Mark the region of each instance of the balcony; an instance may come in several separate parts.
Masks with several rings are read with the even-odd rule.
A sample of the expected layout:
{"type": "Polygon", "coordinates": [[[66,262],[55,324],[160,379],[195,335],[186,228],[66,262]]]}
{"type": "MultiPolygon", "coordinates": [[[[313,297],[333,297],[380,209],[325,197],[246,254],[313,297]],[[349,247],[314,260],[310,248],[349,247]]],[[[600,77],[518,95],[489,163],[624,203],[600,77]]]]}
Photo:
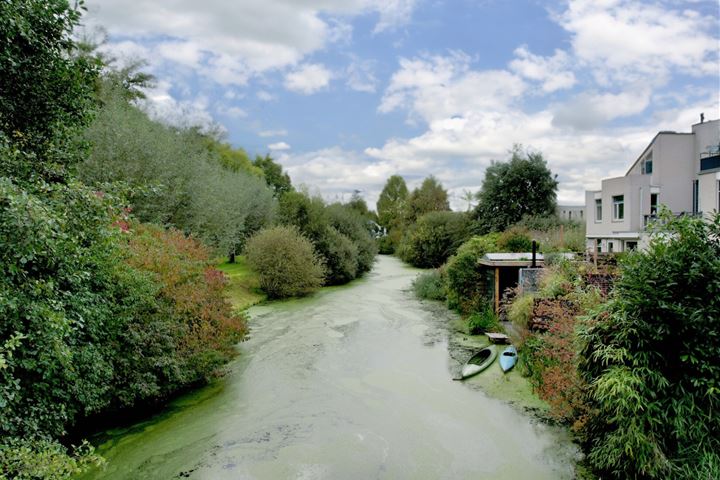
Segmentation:
{"type": "MultiPolygon", "coordinates": [[[[657,214],[652,214],[648,215],[643,215],[643,227],[647,227],[651,224],[657,222],[662,222],[662,217],[657,214]]],[[[702,212],[684,212],[671,212],[673,216],[677,218],[686,216],[691,217],[695,217],[702,218],[703,214],[702,212]]]]}
{"type": "Polygon", "coordinates": [[[720,145],[714,145],[709,147],[707,152],[701,153],[700,158],[700,172],[704,172],[710,170],[720,169],[720,145]]]}

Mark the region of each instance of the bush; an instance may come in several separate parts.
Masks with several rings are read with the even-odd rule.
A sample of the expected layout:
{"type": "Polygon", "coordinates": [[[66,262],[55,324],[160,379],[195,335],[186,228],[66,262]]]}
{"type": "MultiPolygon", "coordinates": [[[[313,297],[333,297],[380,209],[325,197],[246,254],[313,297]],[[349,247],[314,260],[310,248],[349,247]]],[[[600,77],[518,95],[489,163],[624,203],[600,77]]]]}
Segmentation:
{"type": "Polygon", "coordinates": [[[424,268],[435,268],[440,266],[452,255],[456,252],[458,247],[467,239],[468,218],[466,214],[455,212],[438,212],[428,213],[420,217],[417,221],[406,233],[398,250],[399,256],[405,261],[417,267],[424,268]]]}
{"type": "Polygon", "coordinates": [[[535,297],[531,294],[525,294],[515,297],[507,311],[508,319],[516,326],[521,329],[527,329],[533,313],[535,297]]]}
{"type": "Polygon", "coordinates": [[[458,250],[456,255],[449,260],[446,268],[447,276],[447,295],[450,308],[456,309],[465,314],[477,311],[482,307],[485,300],[483,296],[483,282],[482,273],[478,261],[487,253],[497,250],[497,234],[490,234],[483,236],[476,236],[464,243],[458,250]]]}
{"type": "Polygon", "coordinates": [[[225,279],[222,273],[211,266],[210,253],[203,245],[177,231],[166,231],[157,226],[137,224],[132,226],[128,240],[128,252],[126,262],[133,268],[150,276],[158,289],[155,293],[156,308],[136,317],[122,333],[120,345],[123,352],[116,361],[116,389],[117,402],[121,407],[130,406],[139,401],[157,401],[189,385],[204,382],[216,375],[220,367],[236,355],[235,344],[242,340],[247,329],[244,316],[233,313],[232,307],[224,296],[225,279]]]}
{"type": "Polygon", "coordinates": [[[261,231],[249,240],[246,247],[246,258],[249,264],[259,275],[261,288],[272,298],[280,298],[306,295],[318,289],[323,283],[325,271],[322,259],[317,255],[311,242],[306,238],[294,227],[279,226],[261,231]]]}
{"type": "Polygon", "coordinates": [[[501,233],[497,241],[497,246],[501,251],[525,253],[532,251],[532,240],[527,230],[519,227],[513,227],[501,233]]]}
{"type": "Polygon", "coordinates": [[[360,213],[346,205],[336,204],[326,206],[320,197],[310,197],[307,193],[290,191],[284,194],[280,200],[278,216],[281,224],[293,226],[314,244],[317,253],[322,257],[326,269],[325,284],[331,285],[346,283],[371,269],[377,252],[377,246],[367,229],[366,220],[360,213]]]}
{"type": "Polygon", "coordinates": [[[501,329],[498,318],[493,309],[492,305],[488,305],[478,313],[474,313],[468,317],[467,321],[468,327],[468,333],[471,335],[476,335],[491,331],[498,331],[501,329]]]}
{"type": "Polygon", "coordinates": [[[443,276],[439,269],[435,269],[418,275],[413,282],[412,286],[415,293],[418,298],[430,300],[445,300],[446,298],[445,284],[443,276]]]}
{"type": "Polygon", "coordinates": [[[606,478],[699,478],[698,473],[703,472],[704,478],[718,478],[720,465],[720,417],[716,413],[720,404],[720,361],[718,357],[720,304],[720,216],[716,215],[710,222],[688,217],[676,218],[664,213],[666,225],[659,228],[646,251],[632,253],[626,257],[610,301],[593,316],[589,328],[582,335],[585,345],[582,351],[581,374],[591,388],[589,393],[594,409],[584,430],[589,462],[606,478]]]}

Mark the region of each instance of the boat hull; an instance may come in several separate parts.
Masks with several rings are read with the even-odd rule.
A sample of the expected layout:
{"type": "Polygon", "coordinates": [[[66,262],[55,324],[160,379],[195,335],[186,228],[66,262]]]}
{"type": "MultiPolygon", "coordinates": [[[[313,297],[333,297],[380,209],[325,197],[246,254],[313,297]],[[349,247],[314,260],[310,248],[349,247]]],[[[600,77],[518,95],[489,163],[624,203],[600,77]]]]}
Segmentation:
{"type": "Polygon", "coordinates": [[[500,356],[499,362],[502,370],[506,372],[513,368],[517,362],[517,351],[515,347],[511,345],[510,347],[505,348],[500,356]]]}
{"type": "Polygon", "coordinates": [[[495,348],[490,346],[479,351],[468,360],[461,370],[461,379],[463,380],[473,376],[481,372],[490,366],[494,361],[497,355],[495,348]]]}

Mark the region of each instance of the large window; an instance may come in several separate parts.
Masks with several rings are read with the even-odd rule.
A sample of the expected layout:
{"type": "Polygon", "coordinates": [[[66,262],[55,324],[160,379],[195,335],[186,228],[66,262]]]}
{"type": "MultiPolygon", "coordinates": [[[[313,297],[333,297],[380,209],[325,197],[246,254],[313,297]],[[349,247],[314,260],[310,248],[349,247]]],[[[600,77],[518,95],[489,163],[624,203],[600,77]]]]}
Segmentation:
{"type": "Polygon", "coordinates": [[[612,196],[613,204],[613,220],[624,220],[624,198],[623,194],[618,196],[612,196]]]}
{"type": "Polygon", "coordinates": [[[651,194],[650,205],[650,215],[655,216],[657,215],[658,205],[658,195],[657,193],[653,193],[651,194]]]}
{"type": "Polygon", "coordinates": [[[602,200],[600,199],[595,199],[595,221],[598,222],[602,221],[602,200]]]}

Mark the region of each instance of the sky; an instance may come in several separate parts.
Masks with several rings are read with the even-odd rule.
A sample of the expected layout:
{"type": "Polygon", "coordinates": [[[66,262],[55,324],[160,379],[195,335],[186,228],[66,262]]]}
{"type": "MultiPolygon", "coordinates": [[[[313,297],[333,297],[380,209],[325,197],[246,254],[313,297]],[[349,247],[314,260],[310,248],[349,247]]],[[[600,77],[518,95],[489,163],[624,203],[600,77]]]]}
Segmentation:
{"type": "Polygon", "coordinates": [[[85,28],[91,32],[106,31],[107,42],[103,47],[121,62],[143,59],[156,80],[142,106],[151,116],[173,125],[220,126],[227,141],[253,155],[270,153],[288,171],[295,185],[305,185],[330,201],[347,200],[357,189],[373,208],[386,179],[393,174],[403,175],[411,189],[432,173],[448,188],[453,209],[468,209],[465,193],[479,191],[486,167],[493,161],[504,161],[515,144],[541,152],[559,181],[558,201],[562,204],[583,204],[585,190],[598,189],[602,178],[622,175],[659,130],[689,131],[702,112],[707,120],[720,118],[720,20],[718,0],[250,0],[135,0],[130,8],[125,0],[86,0],[85,28]]]}

